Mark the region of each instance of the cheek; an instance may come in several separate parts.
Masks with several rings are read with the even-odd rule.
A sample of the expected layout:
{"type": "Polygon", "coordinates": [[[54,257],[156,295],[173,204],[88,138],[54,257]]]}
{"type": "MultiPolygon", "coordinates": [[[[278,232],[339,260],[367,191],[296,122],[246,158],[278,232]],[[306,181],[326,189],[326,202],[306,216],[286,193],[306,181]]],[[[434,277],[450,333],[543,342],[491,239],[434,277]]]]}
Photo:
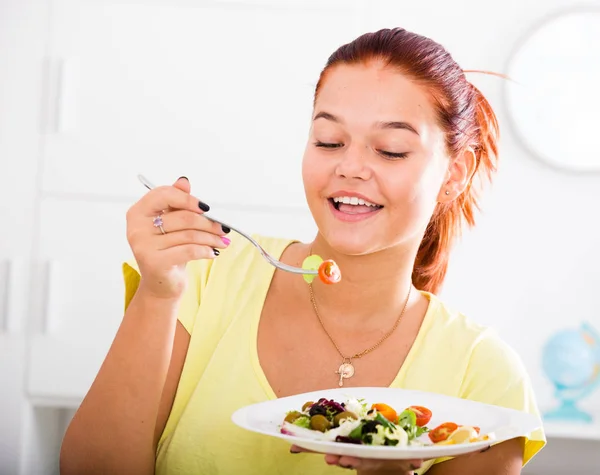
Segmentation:
{"type": "Polygon", "coordinates": [[[386,187],[388,191],[387,195],[392,203],[397,203],[399,207],[418,207],[422,205],[436,200],[437,196],[438,184],[437,174],[433,173],[431,169],[416,169],[405,168],[395,180],[390,180],[386,187]]]}
{"type": "Polygon", "coordinates": [[[302,179],[304,183],[304,188],[308,194],[317,193],[326,187],[330,174],[329,170],[327,168],[327,163],[312,150],[309,145],[304,153],[304,157],[302,160],[302,179]]]}
{"type": "Polygon", "coordinates": [[[386,194],[389,202],[394,203],[393,213],[398,217],[398,225],[406,230],[411,229],[416,232],[427,225],[436,207],[439,190],[443,177],[436,166],[418,167],[405,167],[393,180],[386,180],[386,194]]]}
{"type": "Polygon", "coordinates": [[[306,148],[302,163],[302,176],[305,190],[308,197],[315,193],[323,185],[324,179],[323,177],[324,173],[323,168],[319,166],[319,162],[314,154],[308,147],[306,148]]]}

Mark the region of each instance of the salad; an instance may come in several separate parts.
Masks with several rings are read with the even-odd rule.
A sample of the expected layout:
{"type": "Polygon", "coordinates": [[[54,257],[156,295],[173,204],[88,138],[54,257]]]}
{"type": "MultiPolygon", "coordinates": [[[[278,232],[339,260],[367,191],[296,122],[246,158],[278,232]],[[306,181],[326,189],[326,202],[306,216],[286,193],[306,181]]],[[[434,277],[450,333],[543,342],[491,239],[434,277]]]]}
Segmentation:
{"type": "MultiPolygon", "coordinates": [[[[337,264],[332,260],[323,260],[320,256],[313,254],[304,259],[302,264],[302,268],[308,270],[317,270],[319,278],[324,284],[333,284],[341,281],[341,273],[337,264]]],[[[307,283],[311,284],[316,276],[312,274],[303,274],[303,277],[307,283]]]]}
{"type": "Polygon", "coordinates": [[[294,410],[287,413],[281,426],[281,433],[307,438],[346,443],[387,446],[428,445],[446,445],[493,440],[493,434],[481,435],[479,427],[459,425],[452,422],[446,422],[432,429],[427,426],[432,416],[431,410],[422,406],[410,406],[399,413],[389,405],[382,403],[372,404],[370,408],[364,400],[351,398],[342,403],[322,398],[315,402],[306,402],[300,410],[294,410]]]}

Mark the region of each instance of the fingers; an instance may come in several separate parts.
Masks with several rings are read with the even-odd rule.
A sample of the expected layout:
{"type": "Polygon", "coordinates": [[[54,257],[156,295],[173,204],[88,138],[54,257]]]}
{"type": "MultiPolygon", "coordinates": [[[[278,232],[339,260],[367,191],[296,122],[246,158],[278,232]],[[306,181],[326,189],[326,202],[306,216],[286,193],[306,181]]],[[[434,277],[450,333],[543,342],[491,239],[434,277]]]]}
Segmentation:
{"type": "Polygon", "coordinates": [[[152,216],[169,209],[176,209],[192,211],[199,214],[208,211],[210,207],[192,196],[187,192],[182,189],[186,180],[181,179],[176,182],[177,186],[166,186],[158,187],[148,192],[137,204],[146,216],[152,216]]]}
{"type": "Polygon", "coordinates": [[[218,251],[210,247],[196,244],[184,244],[163,250],[160,255],[163,260],[172,264],[173,265],[184,265],[193,260],[206,259],[213,259],[220,254],[218,251]]]}
{"type": "MultiPolygon", "coordinates": [[[[211,221],[196,212],[193,212],[185,210],[176,210],[160,215],[163,223],[163,228],[166,233],[172,233],[176,231],[187,230],[194,230],[203,231],[215,234],[221,235],[225,234],[220,224],[211,221]]],[[[155,230],[159,233],[161,233],[159,229],[155,230]]]]}
{"type": "Polygon", "coordinates": [[[290,449],[290,453],[294,454],[301,453],[318,453],[295,445],[292,445],[290,449]]]}
{"type": "Polygon", "coordinates": [[[325,462],[329,465],[336,465],[345,468],[366,471],[374,471],[383,470],[396,471],[400,473],[412,470],[416,470],[422,466],[422,460],[390,460],[364,459],[353,457],[327,454],[325,457],[325,462]]]}
{"type": "MultiPolygon", "coordinates": [[[[341,467],[355,470],[360,469],[365,472],[374,471],[392,471],[400,473],[419,469],[422,466],[423,460],[391,460],[363,459],[354,457],[325,454],[325,462],[329,465],[335,465],[341,467]]],[[[290,451],[292,454],[307,453],[316,453],[295,445],[291,445],[290,451]]]]}
{"type": "Polygon", "coordinates": [[[225,249],[231,242],[227,237],[221,236],[208,232],[189,229],[173,232],[169,232],[166,234],[158,237],[158,250],[165,250],[171,248],[190,244],[191,245],[204,246],[212,249],[217,248],[225,249]]]}
{"type": "Polygon", "coordinates": [[[174,187],[179,189],[189,194],[191,191],[191,185],[188,178],[184,176],[181,176],[173,185],[174,187]]]}

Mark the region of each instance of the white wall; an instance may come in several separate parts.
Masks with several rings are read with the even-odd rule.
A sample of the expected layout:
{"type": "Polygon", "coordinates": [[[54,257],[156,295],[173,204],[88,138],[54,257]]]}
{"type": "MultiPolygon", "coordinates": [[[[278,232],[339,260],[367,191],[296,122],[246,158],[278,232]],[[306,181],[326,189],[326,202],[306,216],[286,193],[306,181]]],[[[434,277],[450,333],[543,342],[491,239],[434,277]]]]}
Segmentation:
{"type": "MultiPolygon", "coordinates": [[[[124,210],[144,190],[134,177],[141,172],[156,181],[167,182],[185,173],[217,214],[248,230],[309,239],[315,229],[304,206],[299,170],[314,84],[329,52],[364,31],[398,25],[430,36],[445,45],[464,68],[503,72],[514,44],[533,24],[558,8],[570,5],[570,0],[481,2],[473,0],[402,2],[389,0],[199,1],[1,0],[0,7],[0,208],[4,221],[0,244],[0,281],[5,296],[0,319],[0,474],[53,473],[61,432],[97,370],[122,314],[120,260],[129,256],[124,235],[124,210]],[[261,127],[261,116],[277,116],[277,132],[261,127]],[[228,121],[234,121],[232,130],[221,125],[228,121]]],[[[483,204],[485,211],[475,231],[466,234],[453,259],[443,298],[483,323],[495,326],[522,356],[534,382],[542,410],[553,405],[552,389],[540,369],[540,347],[551,333],[585,318],[600,329],[594,290],[600,285],[600,237],[594,222],[594,204],[600,201],[600,176],[569,176],[542,166],[516,142],[503,102],[503,82],[499,78],[471,75],[497,111],[503,131],[501,169],[483,204]]],[[[559,435],[530,467],[530,473],[548,474],[597,466],[600,462],[592,449],[600,439],[600,424],[586,430],[587,444],[568,438],[582,431],[563,426],[551,429],[549,436],[559,435]]],[[[600,418],[599,391],[581,405],[600,418]]]]}

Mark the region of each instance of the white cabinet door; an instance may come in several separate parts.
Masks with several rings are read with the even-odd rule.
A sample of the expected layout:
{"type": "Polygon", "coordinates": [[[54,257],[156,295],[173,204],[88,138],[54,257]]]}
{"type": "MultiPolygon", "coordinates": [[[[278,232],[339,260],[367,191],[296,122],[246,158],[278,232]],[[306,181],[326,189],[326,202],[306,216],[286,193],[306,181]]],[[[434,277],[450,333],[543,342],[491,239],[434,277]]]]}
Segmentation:
{"type": "Polygon", "coordinates": [[[0,5],[0,231],[0,474],[15,475],[20,473],[27,430],[23,417],[27,404],[24,390],[25,386],[27,343],[26,337],[29,284],[29,266],[35,229],[35,217],[40,139],[39,131],[42,87],[42,60],[47,37],[48,15],[48,0],[1,0],[0,5]]]}
{"type": "Polygon", "coordinates": [[[135,175],[143,173],[158,184],[167,184],[181,175],[189,176],[202,199],[212,203],[256,205],[301,205],[304,199],[299,168],[309,128],[313,89],[329,54],[353,37],[357,26],[352,2],[324,1],[301,6],[301,2],[199,2],[167,1],[136,2],[55,0],[51,68],[55,79],[50,101],[44,155],[44,191],[52,195],[77,194],[119,197],[134,195],[140,187],[135,175]]]}

